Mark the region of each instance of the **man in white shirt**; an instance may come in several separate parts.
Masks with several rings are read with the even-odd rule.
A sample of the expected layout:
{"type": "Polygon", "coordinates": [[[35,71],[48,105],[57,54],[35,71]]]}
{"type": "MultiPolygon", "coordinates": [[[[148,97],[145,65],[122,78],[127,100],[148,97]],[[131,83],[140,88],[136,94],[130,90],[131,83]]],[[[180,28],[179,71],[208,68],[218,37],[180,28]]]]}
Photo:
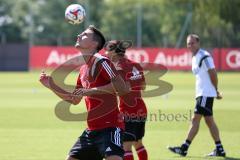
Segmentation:
{"type": "Polygon", "coordinates": [[[212,137],[214,140],[216,145],[216,149],[207,156],[220,156],[225,157],[226,154],[221,143],[219,135],[219,131],[217,126],[214,120],[212,110],[214,98],[222,99],[222,96],[218,90],[218,80],[217,75],[212,57],[207,51],[200,48],[200,40],[198,35],[194,34],[190,34],[187,38],[187,48],[191,51],[193,56],[192,59],[192,71],[196,78],[196,105],[194,115],[192,119],[192,123],[189,130],[187,138],[183,144],[179,147],[168,147],[168,149],[174,153],[178,154],[182,156],[186,156],[189,147],[192,141],[197,134],[199,129],[200,121],[203,116],[208,127],[212,137]]]}

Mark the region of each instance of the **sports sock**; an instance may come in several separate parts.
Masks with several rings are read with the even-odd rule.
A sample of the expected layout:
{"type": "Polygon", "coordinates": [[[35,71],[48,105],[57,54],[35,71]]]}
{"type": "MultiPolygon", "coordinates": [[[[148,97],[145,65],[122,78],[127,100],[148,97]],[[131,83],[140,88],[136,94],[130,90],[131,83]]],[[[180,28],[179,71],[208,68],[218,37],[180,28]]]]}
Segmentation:
{"type": "Polygon", "coordinates": [[[184,149],[182,150],[187,151],[191,143],[191,141],[189,140],[185,140],[185,142],[181,145],[181,149],[184,149]]]}
{"type": "Polygon", "coordinates": [[[148,155],[146,150],[144,146],[141,147],[137,149],[136,149],[139,160],[148,160],[148,155]]]}
{"type": "Polygon", "coordinates": [[[124,160],[134,160],[133,154],[132,151],[125,151],[124,158],[124,160]]]}
{"type": "Polygon", "coordinates": [[[217,141],[215,142],[216,148],[218,151],[223,151],[223,147],[221,143],[221,141],[217,141]]]}

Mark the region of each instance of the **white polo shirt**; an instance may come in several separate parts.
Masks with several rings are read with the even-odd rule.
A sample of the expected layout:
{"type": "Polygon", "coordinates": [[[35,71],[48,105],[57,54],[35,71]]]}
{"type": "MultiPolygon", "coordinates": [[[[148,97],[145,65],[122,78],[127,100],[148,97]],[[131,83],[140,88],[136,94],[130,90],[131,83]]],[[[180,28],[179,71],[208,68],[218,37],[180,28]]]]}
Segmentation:
{"type": "Polygon", "coordinates": [[[215,67],[212,56],[211,57],[210,53],[205,50],[201,49],[200,48],[196,55],[195,54],[192,58],[192,71],[196,78],[196,82],[195,86],[196,90],[196,97],[202,96],[209,97],[216,97],[217,95],[216,90],[211,81],[210,77],[208,73],[208,70],[211,69],[215,68],[215,67]],[[209,56],[202,61],[202,64],[200,68],[199,66],[201,59],[205,56],[209,56]]]}

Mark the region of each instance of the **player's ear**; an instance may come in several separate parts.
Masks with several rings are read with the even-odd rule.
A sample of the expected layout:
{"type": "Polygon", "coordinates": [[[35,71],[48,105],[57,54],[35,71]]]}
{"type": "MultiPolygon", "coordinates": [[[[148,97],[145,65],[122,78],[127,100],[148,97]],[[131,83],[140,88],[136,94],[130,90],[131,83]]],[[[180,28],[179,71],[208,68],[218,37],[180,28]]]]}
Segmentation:
{"type": "Polygon", "coordinates": [[[98,48],[98,42],[97,41],[93,41],[92,46],[91,44],[92,48],[98,48]]]}

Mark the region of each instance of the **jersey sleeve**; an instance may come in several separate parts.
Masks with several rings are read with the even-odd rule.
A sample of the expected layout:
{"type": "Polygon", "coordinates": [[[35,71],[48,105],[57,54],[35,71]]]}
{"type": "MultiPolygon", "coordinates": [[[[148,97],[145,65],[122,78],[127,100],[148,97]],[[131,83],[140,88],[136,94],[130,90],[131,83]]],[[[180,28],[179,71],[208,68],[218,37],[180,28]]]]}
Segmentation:
{"type": "Polygon", "coordinates": [[[123,79],[123,80],[127,81],[128,80],[126,76],[127,73],[126,72],[124,68],[124,65],[122,61],[119,61],[115,66],[116,69],[119,74],[123,79]]]}
{"type": "Polygon", "coordinates": [[[206,70],[207,70],[215,68],[214,61],[213,63],[213,58],[210,56],[205,59],[203,60],[205,61],[203,61],[206,68],[206,70]]]}
{"type": "Polygon", "coordinates": [[[99,71],[101,76],[105,79],[107,80],[111,80],[115,78],[116,76],[117,78],[118,73],[112,62],[109,61],[111,60],[106,59],[102,61],[99,67],[100,67],[99,71]]]}

